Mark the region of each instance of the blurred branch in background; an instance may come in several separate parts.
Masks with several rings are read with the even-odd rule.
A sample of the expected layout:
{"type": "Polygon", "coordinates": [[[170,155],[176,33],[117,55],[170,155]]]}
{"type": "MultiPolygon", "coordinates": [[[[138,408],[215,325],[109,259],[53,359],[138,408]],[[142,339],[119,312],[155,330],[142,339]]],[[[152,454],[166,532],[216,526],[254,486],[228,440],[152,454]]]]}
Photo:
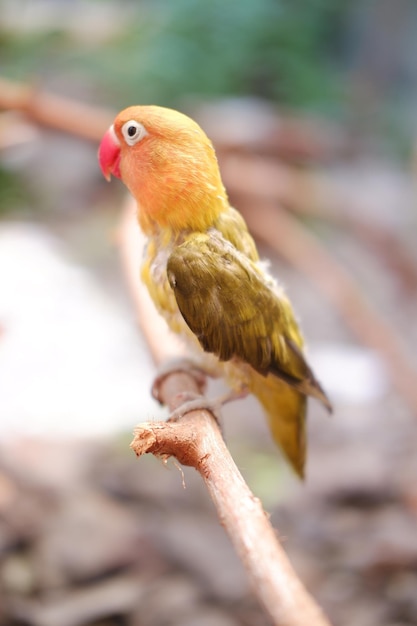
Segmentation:
{"type": "Polygon", "coordinates": [[[36,85],[16,83],[0,77],[0,109],[17,111],[21,113],[28,119],[38,124],[78,136],[82,138],[97,142],[113,117],[111,113],[97,107],[91,106],[39,90],[36,85]]]}

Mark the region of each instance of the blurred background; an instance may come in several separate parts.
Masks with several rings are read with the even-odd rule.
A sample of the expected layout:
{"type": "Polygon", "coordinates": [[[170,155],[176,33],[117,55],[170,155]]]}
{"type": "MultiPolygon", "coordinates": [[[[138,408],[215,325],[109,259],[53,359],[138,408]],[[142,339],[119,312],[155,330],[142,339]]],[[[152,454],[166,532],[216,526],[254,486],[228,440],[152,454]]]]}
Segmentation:
{"type": "Polygon", "coordinates": [[[148,393],[155,370],[137,322],[120,259],[118,231],[127,194],[120,182],[105,183],[98,168],[96,154],[100,136],[117,111],[131,104],[156,104],[178,108],[196,118],[214,141],[231,202],[242,211],[261,249],[293,302],[305,334],[311,362],[335,405],[330,419],[316,402],[310,402],[307,481],[300,485],[271,442],[260,409],[253,400],[233,404],[224,411],[225,438],[243,475],[268,512],[300,577],[337,626],[401,626],[417,624],[417,300],[416,200],[417,152],[417,4],[412,0],[210,0],[141,0],[0,0],[0,624],[15,626],[177,626],[259,626],[270,624],[255,600],[197,474],[185,469],[184,481],[172,461],[166,467],[153,458],[136,459],[128,446],[136,422],[166,416],[148,393]]]}

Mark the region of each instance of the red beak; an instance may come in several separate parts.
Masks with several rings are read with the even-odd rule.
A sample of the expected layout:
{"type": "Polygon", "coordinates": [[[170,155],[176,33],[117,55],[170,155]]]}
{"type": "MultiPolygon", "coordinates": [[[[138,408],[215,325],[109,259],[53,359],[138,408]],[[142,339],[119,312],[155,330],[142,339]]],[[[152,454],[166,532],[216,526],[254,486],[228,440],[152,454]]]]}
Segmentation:
{"type": "Polygon", "coordinates": [[[112,125],[105,134],[99,146],[98,157],[100,167],[106,180],[110,181],[111,175],[121,178],[120,169],[120,145],[115,133],[112,125]]]}

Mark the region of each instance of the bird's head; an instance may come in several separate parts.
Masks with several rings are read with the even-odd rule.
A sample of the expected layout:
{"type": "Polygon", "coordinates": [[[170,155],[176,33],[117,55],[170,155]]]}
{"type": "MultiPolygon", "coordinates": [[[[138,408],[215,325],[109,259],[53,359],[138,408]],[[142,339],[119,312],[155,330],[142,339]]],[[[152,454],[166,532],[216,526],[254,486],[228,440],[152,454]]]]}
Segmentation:
{"type": "Polygon", "coordinates": [[[109,180],[112,174],[121,179],[138,202],[140,223],[145,232],[151,232],[161,228],[168,228],[175,233],[185,230],[206,230],[228,205],[227,197],[222,183],[214,150],[212,144],[198,124],[185,115],[173,110],[156,106],[132,106],[120,112],[102,139],[99,150],[99,163],[105,177],[109,180]]]}

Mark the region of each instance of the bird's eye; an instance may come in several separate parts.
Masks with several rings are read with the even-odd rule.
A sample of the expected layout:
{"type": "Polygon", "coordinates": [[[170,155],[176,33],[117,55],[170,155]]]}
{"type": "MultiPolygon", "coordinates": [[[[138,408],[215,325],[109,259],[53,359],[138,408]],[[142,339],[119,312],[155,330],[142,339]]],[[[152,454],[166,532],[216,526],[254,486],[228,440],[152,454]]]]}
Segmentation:
{"type": "Polygon", "coordinates": [[[124,124],[121,130],[124,138],[126,142],[129,146],[133,146],[147,135],[147,132],[143,125],[138,122],[134,120],[130,120],[124,124]]]}

